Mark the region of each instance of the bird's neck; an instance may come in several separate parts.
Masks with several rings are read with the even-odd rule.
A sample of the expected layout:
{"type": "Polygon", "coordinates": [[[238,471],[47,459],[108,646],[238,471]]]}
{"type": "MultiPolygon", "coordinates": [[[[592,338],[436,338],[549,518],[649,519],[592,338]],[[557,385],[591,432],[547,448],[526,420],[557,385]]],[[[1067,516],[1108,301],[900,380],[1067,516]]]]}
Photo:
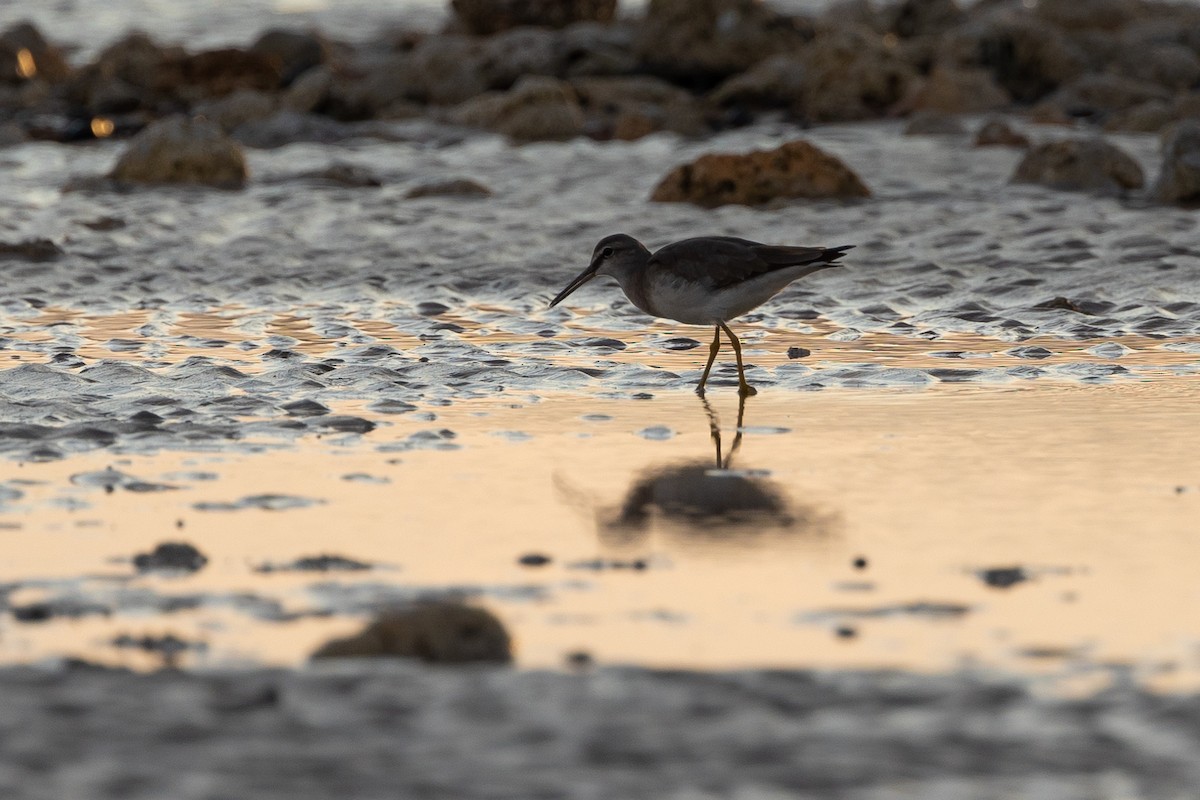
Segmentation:
{"type": "Polygon", "coordinates": [[[613,267],[606,269],[603,273],[615,278],[626,296],[636,307],[648,314],[654,315],[655,313],[650,306],[649,294],[647,284],[648,270],[642,265],[631,266],[627,265],[613,265],[613,267]]]}

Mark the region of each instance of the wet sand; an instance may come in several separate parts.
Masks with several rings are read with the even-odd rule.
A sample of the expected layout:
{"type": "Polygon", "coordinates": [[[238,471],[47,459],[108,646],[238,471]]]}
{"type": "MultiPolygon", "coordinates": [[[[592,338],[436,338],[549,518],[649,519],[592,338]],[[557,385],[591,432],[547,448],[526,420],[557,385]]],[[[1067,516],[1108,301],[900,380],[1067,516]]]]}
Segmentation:
{"type": "MultiPolygon", "coordinates": [[[[21,144],[1,150],[0,242],[47,238],[59,249],[47,261],[5,260],[0,325],[0,535],[7,545],[0,569],[0,796],[21,798],[428,797],[1188,797],[1196,784],[1197,594],[1194,584],[1200,349],[1200,237],[1194,211],[1009,184],[1018,151],[971,148],[968,136],[904,137],[897,121],[801,128],[770,117],[699,140],[658,133],[633,142],[576,141],[515,146],[499,137],[421,121],[364,123],[344,142],[248,151],[251,179],[244,191],[62,189],[110,169],[124,143],[21,144]],[[857,244],[846,266],[802,281],[738,323],[758,395],[739,413],[731,364],[717,367],[707,407],[689,391],[703,365],[709,331],[647,319],[599,281],[551,311],[544,304],[582,266],[596,239],[622,230],[655,246],[690,235],[731,234],[777,243],[857,244]],[[705,209],[646,201],[664,171],[707,152],[775,147],[800,135],[845,160],[875,192],[871,200],[705,209]],[[513,635],[515,667],[440,669],[401,662],[310,664],[308,655],[387,608],[451,597],[488,608],[513,635]],[[413,187],[461,177],[487,185],[489,198],[407,197],[413,187]],[[171,541],[200,551],[186,571],[144,568],[171,541]],[[312,176],[342,164],[366,171],[379,186],[345,187],[312,176]]],[[[157,33],[216,44],[236,22],[159,17],[157,33]]],[[[1111,136],[1152,175],[1159,159],[1155,136],[1111,136]]],[[[330,29],[351,38],[376,18],[352,8],[330,29]]],[[[1068,135],[1060,126],[1018,125],[1039,141],[1068,135]]],[[[99,30],[124,31],[128,16],[101,20],[99,30]]],[[[255,7],[252,17],[274,22],[279,7],[255,7]]]]}

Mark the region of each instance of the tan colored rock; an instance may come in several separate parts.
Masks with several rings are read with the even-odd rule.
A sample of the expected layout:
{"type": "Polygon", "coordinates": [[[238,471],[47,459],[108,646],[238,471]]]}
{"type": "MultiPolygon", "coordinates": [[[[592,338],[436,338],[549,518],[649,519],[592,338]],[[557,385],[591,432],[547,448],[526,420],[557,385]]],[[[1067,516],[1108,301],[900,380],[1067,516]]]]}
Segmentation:
{"type": "Polygon", "coordinates": [[[1143,171],[1133,158],[1115,146],[1101,139],[1069,139],[1041,144],[1031,149],[1017,167],[1011,179],[1012,183],[1034,183],[1065,191],[1116,193],[1141,188],[1144,183],[1143,171]]]}
{"type": "Polygon", "coordinates": [[[678,166],[665,176],[652,193],[651,200],[659,202],[687,202],[710,208],[726,204],[761,205],[775,201],[799,198],[810,199],[843,199],[869,197],[870,191],[857,175],[840,160],[805,141],[798,140],[769,151],[757,151],[746,154],[711,154],[702,156],[694,162],[678,166]]]}
{"type": "Polygon", "coordinates": [[[451,7],[459,24],[469,33],[480,35],[489,35],[519,26],[535,26],[553,28],[561,28],[573,23],[586,21],[607,22],[612,20],[616,12],[617,0],[451,0],[451,7]]]}
{"type": "Polygon", "coordinates": [[[584,115],[570,84],[551,78],[534,76],[521,79],[509,92],[491,92],[469,100],[450,110],[447,115],[448,120],[456,124],[488,129],[508,136],[518,141],[561,140],[573,138],[583,132],[584,115]]]}
{"type": "Polygon", "coordinates": [[[1144,15],[1151,9],[1152,5],[1142,0],[1038,0],[1034,11],[1038,18],[1068,30],[1094,29],[1115,30],[1144,15]]]}
{"type": "Polygon", "coordinates": [[[1005,120],[1001,118],[993,118],[986,121],[977,132],[974,141],[974,147],[985,147],[998,146],[1025,149],[1031,145],[1029,138],[1015,129],[1005,120]]]}
{"type": "Polygon", "coordinates": [[[670,131],[686,135],[699,135],[709,129],[703,111],[691,93],[659,79],[646,76],[624,77],[590,77],[571,81],[585,115],[585,132],[594,138],[631,140],[659,131],[670,131]]]}
{"type": "Polygon", "coordinates": [[[501,622],[487,610],[457,603],[425,603],[408,609],[383,613],[355,636],[330,641],[313,653],[312,659],[337,658],[385,657],[415,658],[428,663],[457,664],[486,662],[495,663],[508,663],[512,661],[511,638],[501,622]]]}
{"type": "Polygon", "coordinates": [[[1200,119],[1186,120],[1175,127],[1165,142],[1162,166],[1152,192],[1156,202],[1188,206],[1200,206],[1200,119]]]}
{"type": "Polygon", "coordinates": [[[159,184],[196,184],[224,188],[241,188],[248,175],[246,162],[240,147],[224,133],[216,123],[207,120],[173,116],[152,124],[133,138],[109,175],[114,181],[126,183],[159,184]]]}
{"type": "Polygon", "coordinates": [[[453,179],[423,183],[410,189],[405,196],[409,199],[415,199],[431,197],[447,197],[481,198],[492,196],[493,192],[487,187],[471,179],[457,178],[453,179]]]}
{"type": "Polygon", "coordinates": [[[939,66],[934,68],[927,77],[914,82],[909,94],[900,104],[899,111],[935,111],[964,114],[990,111],[1010,106],[1013,98],[996,83],[990,72],[982,69],[957,69],[939,66]]]}

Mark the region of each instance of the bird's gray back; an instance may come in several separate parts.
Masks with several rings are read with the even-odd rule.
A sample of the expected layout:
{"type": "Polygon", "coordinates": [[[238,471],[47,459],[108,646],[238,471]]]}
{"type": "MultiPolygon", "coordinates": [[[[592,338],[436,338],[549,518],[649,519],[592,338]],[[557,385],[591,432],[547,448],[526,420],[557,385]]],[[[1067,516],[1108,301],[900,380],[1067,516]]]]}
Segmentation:
{"type": "Polygon", "coordinates": [[[784,246],[768,245],[735,237],[710,236],[686,239],[665,246],[654,253],[648,261],[649,268],[669,271],[684,280],[697,283],[709,290],[716,290],[735,285],[751,278],[789,267],[810,264],[817,268],[836,265],[834,261],[842,255],[842,248],[829,249],[818,247],[784,246]]]}

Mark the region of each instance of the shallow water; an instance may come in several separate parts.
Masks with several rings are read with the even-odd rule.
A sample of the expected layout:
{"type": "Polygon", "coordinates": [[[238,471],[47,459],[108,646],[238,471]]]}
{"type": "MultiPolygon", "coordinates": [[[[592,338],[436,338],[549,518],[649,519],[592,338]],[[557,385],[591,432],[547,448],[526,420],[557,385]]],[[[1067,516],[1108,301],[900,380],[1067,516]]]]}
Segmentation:
{"type": "MultiPolygon", "coordinates": [[[[1195,213],[1007,185],[1017,152],[971,149],[966,139],[902,137],[892,122],[805,131],[772,122],[694,142],[662,134],[631,143],[582,141],[513,147],[497,137],[411,123],[371,129],[341,145],[299,145],[249,153],[253,180],[241,193],[167,189],[124,193],[60,192],[71,177],[106,171],[121,145],[24,145],[3,151],[8,184],[0,197],[0,240],[49,237],[65,252],[49,263],[7,261],[0,315],[0,453],[9,459],[0,488],[0,516],[8,553],[0,660],[25,661],[69,654],[148,667],[159,657],[109,644],[116,637],[170,634],[204,647],[171,655],[186,664],[297,663],[325,637],[351,629],[376,608],[431,593],[464,592],[494,609],[515,634],[522,665],[559,665],[567,652],[585,649],[601,661],[684,666],[896,666],[935,671],[975,662],[1027,674],[1087,674],[1119,661],[1156,686],[1195,686],[1197,671],[1192,526],[1200,312],[1200,230],[1195,213]],[[579,270],[599,237],[622,229],[655,246],[690,234],[735,234],[765,241],[858,246],[844,268],[806,278],[739,323],[754,385],[732,473],[706,474],[715,459],[706,410],[689,390],[702,369],[709,331],[645,319],[612,286],[590,285],[552,311],[544,303],[579,270]],[[709,210],[645,202],[668,166],[708,151],[772,146],[801,134],[844,158],[876,192],[870,201],[709,210]],[[139,576],[126,560],[171,539],[192,542],[211,562],[192,577],[139,576]],[[489,185],[494,197],[404,199],[414,184],[463,175],[489,185]],[[327,552],[378,566],[357,572],[254,571],[327,552]],[[331,188],[306,176],[337,162],[369,168],[381,188],[331,188]],[[706,502],[736,510],[737,524],[710,520],[706,502]],[[518,564],[529,553],[553,559],[541,569],[518,564]]],[[[722,359],[710,392],[728,450],[736,437],[735,373],[722,359]]],[[[1120,139],[1153,175],[1156,144],[1149,136],[1120,139]]]]}
{"type": "Polygon", "coordinates": [[[736,399],[727,392],[712,397],[730,470],[717,471],[708,415],[697,397],[675,390],[643,402],[558,393],[518,402],[474,400],[386,419],[371,433],[309,439],[282,450],[117,456],[105,451],[19,466],[5,485],[7,605],[20,610],[42,602],[57,616],[40,622],[4,622],[2,656],[9,662],[66,654],[145,667],[158,657],[112,647],[114,638],[171,634],[204,649],[174,656],[196,666],[248,661],[292,664],[378,607],[431,593],[462,592],[492,608],[513,630],[522,666],[555,666],[570,652],[585,650],[603,663],[724,668],[752,666],[893,667],[936,672],[968,664],[1084,679],[1112,664],[1126,664],[1153,686],[1194,687],[1200,674],[1194,619],[1200,604],[1194,586],[1197,420],[1194,379],[1100,386],[938,387],[917,392],[839,390],[801,395],[776,392],[748,400],[741,439],[735,442],[736,399]],[[195,575],[138,575],[126,559],[167,539],[193,542],[211,561],[195,575]],[[326,552],[373,565],[368,571],[317,573],[255,570],[326,552]],[[517,560],[532,553],[550,557],[543,567],[522,566],[517,560]],[[221,509],[242,498],[261,498],[243,509],[221,509]]]}

